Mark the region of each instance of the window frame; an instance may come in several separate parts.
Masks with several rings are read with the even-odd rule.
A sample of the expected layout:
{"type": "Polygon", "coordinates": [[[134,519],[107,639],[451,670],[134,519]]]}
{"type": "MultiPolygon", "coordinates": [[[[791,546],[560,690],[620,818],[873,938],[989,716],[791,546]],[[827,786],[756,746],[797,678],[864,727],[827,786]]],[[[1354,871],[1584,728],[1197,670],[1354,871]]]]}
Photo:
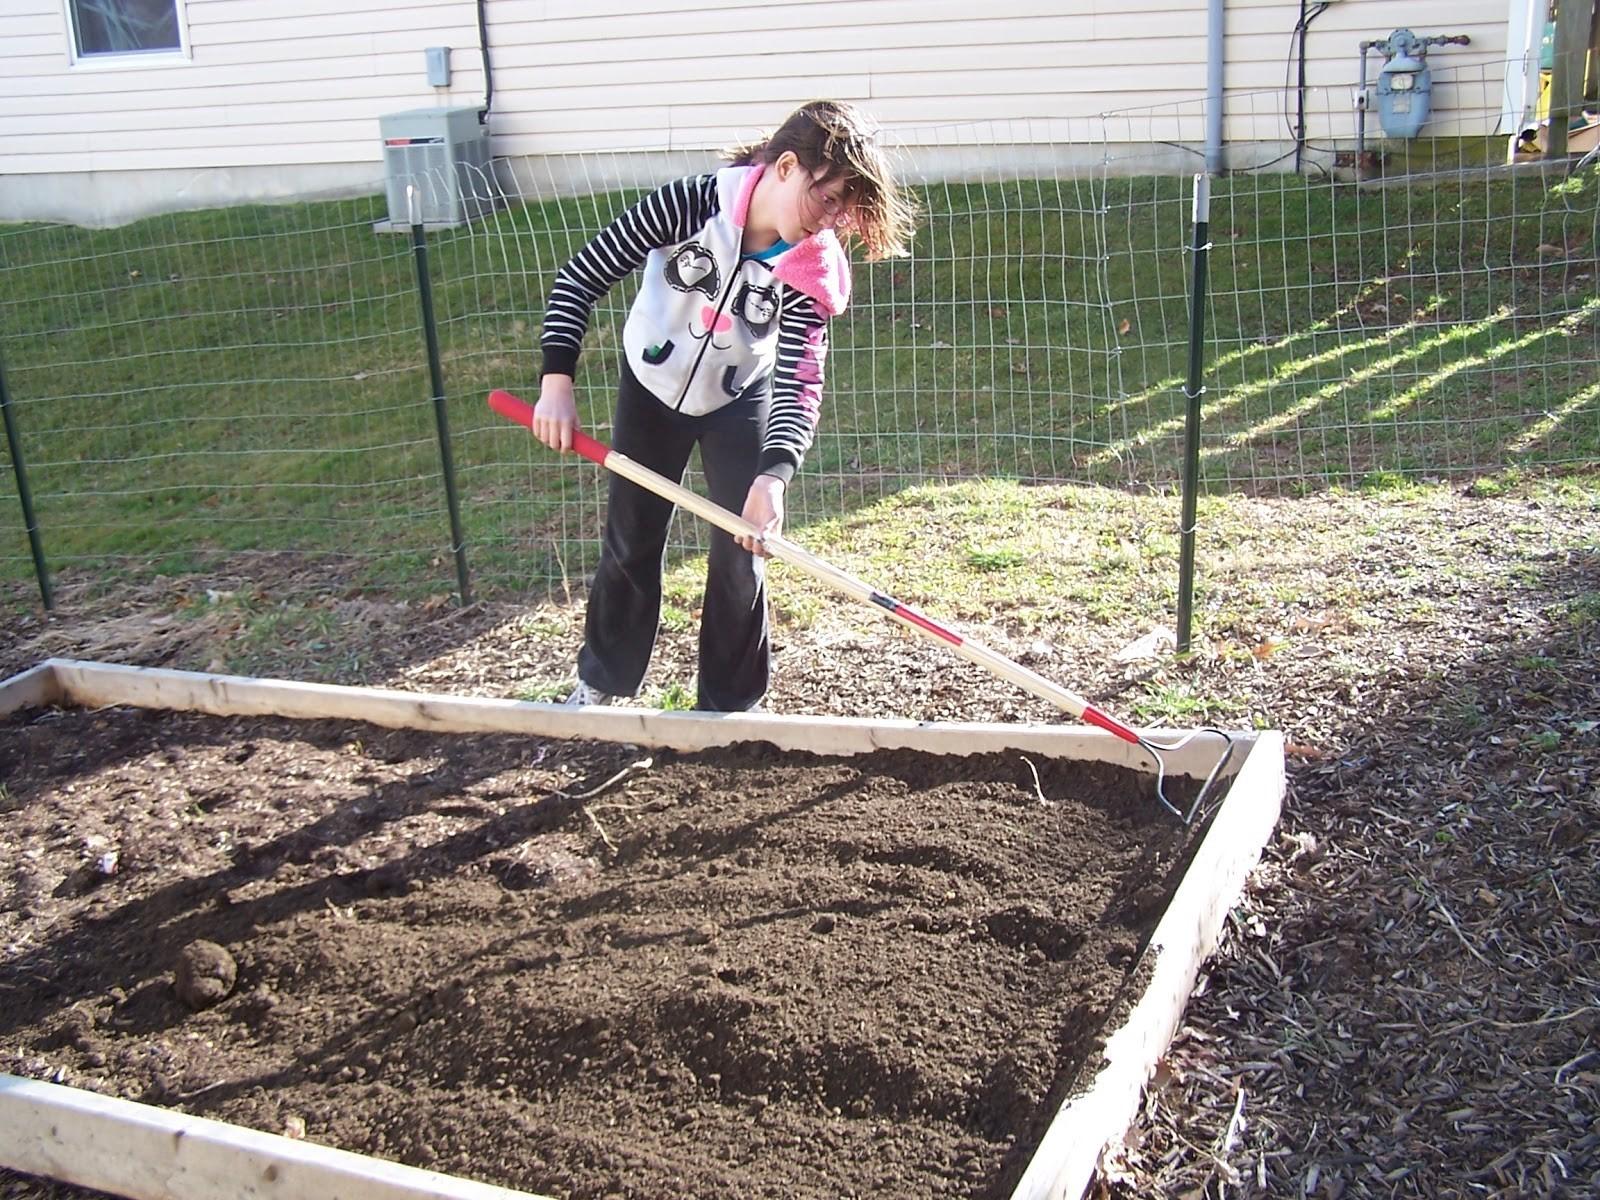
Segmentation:
{"type": "Polygon", "coordinates": [[[174,48],[155,50],[85,54],[80,51],[80,36],[72,0],[61,0],[65,28],[68,65],[71,69],[95,70],[161,67],[192,61],[192,55],[186,9],[186,0],[169,0],[173,4],[178,29],[179,45],[174,48]]]}

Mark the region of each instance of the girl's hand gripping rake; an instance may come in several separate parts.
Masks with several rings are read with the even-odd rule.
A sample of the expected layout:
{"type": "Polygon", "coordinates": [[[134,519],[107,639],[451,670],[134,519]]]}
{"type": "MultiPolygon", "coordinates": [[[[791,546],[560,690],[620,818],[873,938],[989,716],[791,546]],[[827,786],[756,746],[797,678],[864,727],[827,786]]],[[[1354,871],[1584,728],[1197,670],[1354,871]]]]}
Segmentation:
{"type": "MultiPolygon", "coordinates": [[[[1010,659],[939,624],[778,535],[763,536],[752,523],[633,460],[580,431],[575,431],[573,448],[584,457],[695,514],[732,535],[759,539],[771,556],[797,568],[846,595],[875,606],[927,638],[944,643],[958,655],[1085,721],[1145,750],[1157,765],[1157,800],[1186,824],[1190,823],[1233,751],[1233,738],[1225,731],[1213,728],[1199,729],[1170,744],[1160,744],[1104,713],[1084,699],[1010,659]],[[1166,754],[1177,751],[1202,733],[1216,734],[1224,743],[1222,754],[1186,812],[1176,807],[1165,795],[1166,754]]],[[[489,406],[504,417],[532,428],[533,408],[507,391],[495,390],[489,395],[489,406]]]]}

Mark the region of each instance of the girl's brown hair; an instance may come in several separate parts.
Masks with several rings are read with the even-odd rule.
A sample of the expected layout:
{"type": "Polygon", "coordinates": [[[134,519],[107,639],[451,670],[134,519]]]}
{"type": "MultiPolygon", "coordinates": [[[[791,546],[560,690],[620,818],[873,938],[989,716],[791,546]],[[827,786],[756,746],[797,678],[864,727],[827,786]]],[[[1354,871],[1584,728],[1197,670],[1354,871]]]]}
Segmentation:
{"type": "Polygon", "coordinates": [[[836,230],[843,237],[853,237],[861,242],[869,261],[904,255],[916,222],[917,208],[914,198],[897,184],[886,155],[876,141],[876,127],[864,113],[846,102],[821,100],[807,103],[795,111],[767,138],[729,150],[727,156],[732,165],[772,164],[786,152],[794,152],[801,165],[822,184],[841,172],[847,176],[845,198],[853,214],[849,227],[836,230]]]}

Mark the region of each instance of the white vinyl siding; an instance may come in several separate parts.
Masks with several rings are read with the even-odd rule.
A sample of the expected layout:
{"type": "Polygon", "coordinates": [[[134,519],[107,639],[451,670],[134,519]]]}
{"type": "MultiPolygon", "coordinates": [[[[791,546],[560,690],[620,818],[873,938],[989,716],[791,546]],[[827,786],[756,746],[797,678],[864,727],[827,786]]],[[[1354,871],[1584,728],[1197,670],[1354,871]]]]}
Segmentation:
{"type": "MultiPolygon", "coordinates": [[[[1068,5],[1002,0],[976,6],[968,0],[823,0],[807,4],[746,2],[714,9],[662,0],[609,3],[603,16],[581,3],[548,3],[543,18],[518,20],[519,5],[498,7],[494,33],[497,94],[508,98],[494,122],[496,154],[519,155],[602,149],[691,148],[721,145],[769,126],[805,97],[836,96],[861,102],[890,127],[1045,118],[1035,129],[1040,138],[1066,137],[1106,111],[1168,107],[1172,112],[1146,136],[1194,138],[1206,81],[1206,16],[1204,0],[1136,0],[1068,5]]],[[[1506,0],[1416,0],[1403,6],[1380,0],[1338,0],[1312,24],[1307,44],[1307,87],[1341,91],[1316,98],[1322,108],[1336,107],[1346,129],[1360,41],[1388,36],[1400,12],[1418,35],[1467,33],[1473,45],[1433,51],[1431,63],[1447,75],[1434,97],[1439,126],[1455,133],[1453,107],[1482,108],[1480,76],[1497,95],[1505,50],[1506,0]],[[1457,67],[1469,68],[1469,83],[1447,78],[1457,67]]],[[[1238,93],[1283,89],[1299,4],[1282,0],[1228,0],[1226,88],[1238,93]]],[[[1287,134],[1256,110],[1272,107],[1243,96],[1231,109],[1229,137],[1275,139],[1287,134]]],[[[1104,126],[1107,137],[1136,127],[1128,121],[1104,126]]]]}
{"type": "Polygon", "coordinates": [[[1204,8],[1160,0],[1086,6],[1105,10],[1063,14],[1059,5],[1003,0],[979,6],[965,0],[837,0],[806,4],[750,4],[669,14],[666,4],[608,5],[614,16],[574,15],[580,6],[552,4],[545,20],[496,25],[496,37],[508,47],[495,55],[496,86],[520,97],[515,110],[496,123],[497,152],[517,154],[599,148],[716,146],[772,125],[800,100],[828,95],[860,102],[888,126],[1042,117],[1068,118],[1191,95],[1204,90],[1204,8]],[[654,9],[621,15],[618,9],[654,9]]]}
{"type": "MultiPolygon", "coordinates": [[[[733,0],[720,6],[674,0],[493,0],[488,9],[495,90],[491,123],[495,155],[517,157],[612,149],[663,151],[720,147],[768,128],[804,99],[826,96],[859,101],[893,130],[990,121],[999,139],[1070,141],[1107,111],[1165,106],[1175,116],[1107,124],[1104,134],[1199,140],[1207,53],[1205,0],[989,0],[733,0]]],[[[378,163],[378,116],[421,106],[482,104],[483,83],[474,0],[277,0],[184,0],[189,59],[160,65],[72,64],[63,0],[10,0],[0,40],[0,175],[378,163]],[[452,87],[436,90],[426,83],[424,48],[451,47],[452,87]]],[[[1347,109],[1360,40],[1386,37],[1400,21],[1419,34],[1468,33],[1474,44],[1432,52],[1434,67],[1480,69],[1491,106],[1498,103],[1509,0],[1338,0],[1317,19],[1308,38],[1308,85],[1331,90],[1322,107],[1347,109]]],[[[1287,135],[1246,93],[1283,87],[1298,4],[1284,0],[1227,0],[1228,140],[1277,140],[1287,135]]],[[[1435,95],[1436,128],[1450,130],[1453,107],[1483,104],[1460,79],[1442,83],[1435,95]]]]}
{"type": "MultiPolygon", "coordinates": [[[[1396,28],[1408,28],[1420,36],[1469,34],[1471,45],[1429,49],[1429,60],[1434,69],[1489,65],[1499,68],[1506,56],[1507,3],[1485,3],[1472,0],[1408,0],[1403,5],[1387,0],[1337,0],[1312,22],[1307,40],[1307,86],[1333,86],[1353,83],[1357,77],[1360,42],[1387,38],[1396,28]]],[[[1228,0],[1227,23],[1228,85],[1231,90],[1282,88],[1291,32],[1298,17],[1299,5],[1278,0],[1228,0]]],[[[1375,53],[1370,56],[1369,74],[1383,59],[1375,53]]]]}
{"type": "Polygon", "coordinates": [[[184,6],[190,57],[160,64],[112,58],[72,64],[66,14],[59,0],[13,0],[0,50],[0,171],[33,174],[172,168],[223,168],[254,164],[363,163],[380,158],[377,118],[384,113],[439,104],[481,105],[483,93],[475,5],[457,0],[404,7],[367,0],[342,0],[336,12],[320,0],[281,0],[270,6],[251,0],[188,0],[184,6]],[[435,90],[426,81],[424,49],[436,45],[452,46],[452,88],[435,90]]]}

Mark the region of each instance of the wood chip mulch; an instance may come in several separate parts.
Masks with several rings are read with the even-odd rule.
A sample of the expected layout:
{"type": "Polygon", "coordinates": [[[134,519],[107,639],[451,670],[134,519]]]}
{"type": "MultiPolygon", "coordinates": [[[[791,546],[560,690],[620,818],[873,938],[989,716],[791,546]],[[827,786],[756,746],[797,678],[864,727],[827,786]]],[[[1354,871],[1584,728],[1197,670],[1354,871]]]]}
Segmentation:
{"type": "MultiPolygon", "coordinates": [[[[1593,526],[1545,541],[1533,530],[1467,549],[1451,541],[1448,522],[1432,545],[1409,545],[1406,560],[1467,552],[1475,568],[1454,593],[1437,596],[1426,624],[1394,620],[1371,631],[1367,649],[1274,666],[1271,690],[1302,704],[1271,703],[1290,736],[1290,787],[1279,837],[1240,908],[1122,1152],[1108,1162],[1101,1197],[1583,1196],[1600,1195],[1600,630],[1600,553],[1593,526]]],[[[1393,612],[1394,578],[1372,577],[1369,612],[1393,612]]]]}

